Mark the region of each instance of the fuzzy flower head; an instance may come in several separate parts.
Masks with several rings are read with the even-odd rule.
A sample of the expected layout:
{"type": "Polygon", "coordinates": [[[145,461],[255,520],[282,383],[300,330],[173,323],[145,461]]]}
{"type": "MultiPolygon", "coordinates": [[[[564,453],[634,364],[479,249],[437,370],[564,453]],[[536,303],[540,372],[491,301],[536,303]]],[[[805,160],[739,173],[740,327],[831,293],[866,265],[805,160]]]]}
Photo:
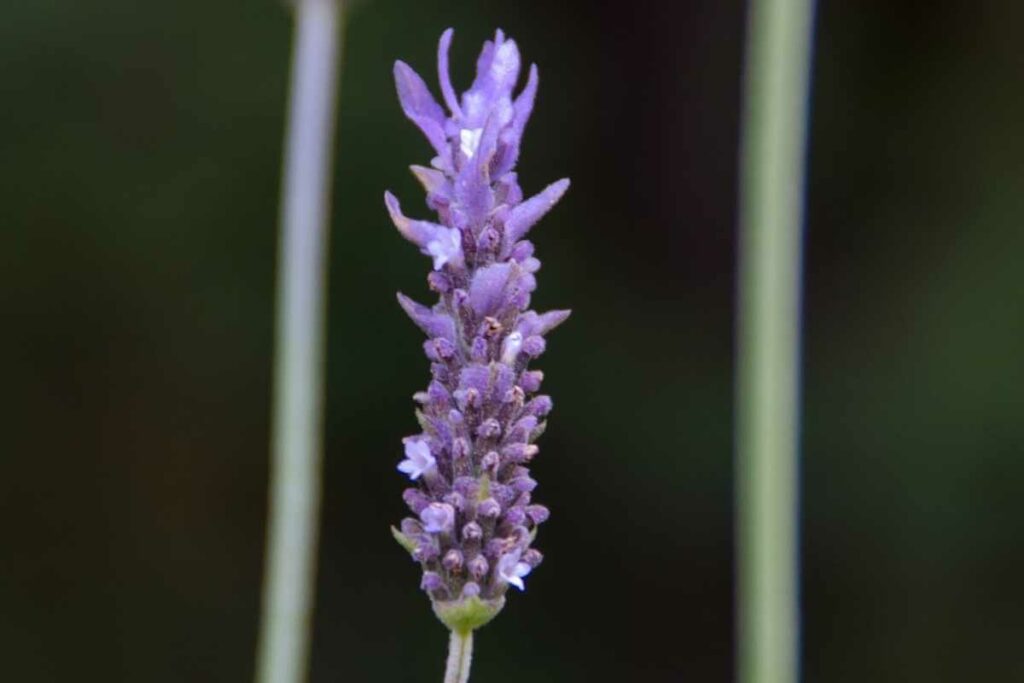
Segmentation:
{"type": "Polygon", "coordinates": [[[430,595],[439,616],[458,612],[460,627],[480,625],[481,619],[465,621],[465,605],[487,605],[491,617],[500,608],[509,585],[525,590],[524,578],[540,563],[541,554],[532,547],[538,526],[549,517],[548,509],[531,501],[537,482],[530,476],[529,463],[540,453],[536,442],[552,405],[550,397],[537,394],[544,374],[527,366],[546,351],[545,335],[569,316],[568,310],[539,313],[529,308],[540,264],[526,235],[565,193],[570,181],[562,179],[525,199],[514,168],[537,91],[539,73],[533,65],[519,91],[521,61],[518,46],[500,31],[483,46],[472,85],[459,96],[449,77],[448,54],[453,34],[450,29],[441,36],[437,58],[442,107],[423,79],[403,61],[396,62],[393,75],[403,112],[422,132],[435,153],[428,166],[411,167],[427,194],[427,206],[437,214],[427,220],[406,216],[396,196],[385,192],[385,206],[398,232],[431,259],[430,287],[439,299],[430,307],[399,294],[399,304],[426,336],[424,351],[431,363],[431,382],[425,391],[415,394],[422,433],[405,439],[405,456],[397,466],[416,485],[403,495],[412,512],[393,533],[423,569],[421,587],[430,595]]]}

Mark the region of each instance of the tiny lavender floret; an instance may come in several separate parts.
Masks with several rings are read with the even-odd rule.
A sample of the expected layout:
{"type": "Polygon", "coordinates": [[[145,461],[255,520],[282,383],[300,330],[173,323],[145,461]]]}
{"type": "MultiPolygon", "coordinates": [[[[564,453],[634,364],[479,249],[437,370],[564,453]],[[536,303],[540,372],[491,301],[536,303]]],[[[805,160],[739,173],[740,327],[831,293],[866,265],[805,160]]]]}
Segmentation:
{"type": "Polygon", "coordinates": [[[455,631],[479,627],[500,610],[509,585],[524,591],[524,578],[541,562],[542,554],[532,547],[538,526],[550,516],[546,507],[531,502],[535,483],[527,466],[539,451],[534,442],[543,431],[552,399],[537,394],[544,374],[526,366],[545,351],[544,335],[566,319],[570,311],[536,312],[528,309],[540,264],[526,233],[558,202],[570,183],[561,179],[525,201],[514,170],[538,85],[537,66],[531,66],[524,88],[514,96],[520,70],[519,49],[500,31],[483,45],[473,85],[458,98],[447,73],[451,28],[441,36],[438,52],[438,74],[445,111],[432,96],[422,78],[401,60],[395,63],[394,75],[402,110],[426,137],[436,153],[429,166],[410,167],[426,190],[426,205],[437,214],[436,221],[406,217],[397,198],[385,192],[385,206],[399,232],[433,262],[427,283],[440,299],[431,308],[398,294],[399,304],[427,337],[423,350],[431,363],[432,380],[426,390],[415,395],[422,433],[404,439],[405,456],[397,468],[416,484],[403,494],[411,513],[393,533],[423,569],[421,587],[428,593],[439,616],[455,631]]]}

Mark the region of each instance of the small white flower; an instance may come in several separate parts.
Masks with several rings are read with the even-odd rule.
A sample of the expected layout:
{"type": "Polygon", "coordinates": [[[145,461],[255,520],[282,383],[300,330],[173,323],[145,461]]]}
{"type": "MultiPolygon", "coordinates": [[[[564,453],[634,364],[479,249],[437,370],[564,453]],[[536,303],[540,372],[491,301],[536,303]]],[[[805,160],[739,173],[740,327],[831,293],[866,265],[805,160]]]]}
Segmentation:
{"type": "Polygon", "coordinates": [[[426,253],[434,258],[434,270],[439,270],[447,263],[457,261],[461,256],[461,236],[458,229],[439,229],[434,238],[427,242],[425,249],[426,253]]]}
{"type": "Polygon", "coordinates": [[[513,331],[505,339],[502,346],[502,353],[501,358],[502,362],[508,365],[513,365],[521,349],[523,341],[523,336],[521,332],[517,331],[513,331]]]}
{"type": "Polygon", "coordinates": [[[425,440],[407,440],[405,443],[405,459],[399,463],[398,470],[406,474],[413,480],[417,479],[436,465],[436,461],[432,454],[425,440]]]}
{"type": "Polygon", "coordinates": [[[467,158],[471,159],[474,155],[477,149],[483,132],[483,128],[476,128],[474,129],[463,129],[459,131],[460,143],[460,149],[467,158]]]}
{"type": "Polygon", "coordinates": [[[529,564],[520,561],[521,553],[518,549],[502,556],[498,563],[497,570],[499,578],[509,584],[513,585],[521,591],[525,589],[524,583],[522,578],[528,575],[532,569],[529,564]]]}
{"type": "Polygon", "coordinates": [[[443,533],[448,531],[453,527],[455,518],[455,511],[453,507],[446,503],[432,503],[421,511],[420,518],[424,526],[424,531],[431,533],[443,533]]]}

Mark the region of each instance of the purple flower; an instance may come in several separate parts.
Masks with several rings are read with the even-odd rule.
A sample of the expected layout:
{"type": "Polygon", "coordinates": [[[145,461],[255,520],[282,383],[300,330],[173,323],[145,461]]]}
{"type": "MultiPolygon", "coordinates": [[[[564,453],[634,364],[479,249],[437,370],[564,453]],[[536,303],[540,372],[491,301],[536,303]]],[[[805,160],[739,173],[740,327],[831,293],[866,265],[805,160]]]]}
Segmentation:
{"type": "Polygon", "coordinates": [[[421,511],[420,516],[423,523],[423,530],[429,533],[445,533],[452,529],[455,517],[455,511],[452,505],[445,503],[432,503],[421,511]]]}
{"type": "Polygon", "coordinates": [[[416,480],[426,472],[435,466],[436,461],[431,453],[426,441],[417,439],[407,439],[405,442],[405,451],[406,459],[399,463],[398,469],[409,476],[411,480],[416,480]]]}
{"type": "Polygon", "coordinates": [[[506,583],[514,586],[521,591],[526,588],[522,579],[532,571],[532,566],[524,562],[520,561],[521,554],[519,550],[515,550],[502,556],[498,563],[497,568],[499,578],[506,583]]]}
{"type": "Polygon", "coordinates": [[[459,96],[447,72],[452,30],[443,33],[438,48],[438,73],[443,106],[433,96],[424,80],[407,64],[397,61],[393,73],[402,110],[426,137],[435,154],[429,165],[411,167],[427,193],[427,206],[437,214],[428,220],[406,217],[396,196],[385,192],[385,206],[399,233],[433,261],[428,283],[439,299],[430,307],[399,294],[399,305],[428,337],[423,348],[432,365],[429,389],[415,394],[422,433],[405,439],[405,458],[397,467],[417,484],[402,495],[415,517],[406,518],[396,536],[423,568],[422,587],[438,605],[490,604],[495,614],[509,585],[524,590],[523,578],[540,562],[540,553],[531,547],[538,526],[548,518],[548,509],[530,501],[537,484],[527,467],[539,450],[535,443],[553,403],[549,397],[537,394],[544,374],[527,366],[547,349],[544,336],[570,316],[566,309],[539,313],[529,308],[540,265],[527,235],[568,190],[568,179],[556,181],[526,200],[514,169],[539,82],[537,68],[532,65],[522,91],[515,94],[522,64],[517,46],[500,31],[483,46],[472,85],[459,96]]]}

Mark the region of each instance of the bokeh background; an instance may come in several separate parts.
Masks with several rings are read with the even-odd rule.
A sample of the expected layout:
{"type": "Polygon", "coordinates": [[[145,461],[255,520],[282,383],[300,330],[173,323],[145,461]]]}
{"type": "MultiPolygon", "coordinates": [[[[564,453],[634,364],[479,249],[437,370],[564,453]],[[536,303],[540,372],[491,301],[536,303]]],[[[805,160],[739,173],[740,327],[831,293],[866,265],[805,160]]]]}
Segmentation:
{"type": "MultiPolygon", "coordinates": [[[[399,438],[415,429],[410,396],[427,382],[419,336],[394,302],[395,289],[423,299],[427,264],[389,225],[380,196],[390,187],[413,209],[421,194],[405,167],[429,159],[428,147],[399,111],[389,69],[398,56],[431,76],[437,36],[455,25],[454,75],[464,87],[481,40],[501,25],[541,69],[541,87],[520,170],[527,192],[567,174],[574,188],[534,234],[544,266],[537,304],[575,309],[573,320],[553,334],[542,364],[556,407],[537,465],[540,499],[554,511],[539,540],[548,560],[478,641],[474,681],[728,681],[733,677],[732,420],[736,171],[744,4],[717,0],[630,3],[365,0],[351,10],[346,41],[332,229],[324,500],[312,681],[438,681],[447,637],[417,588],[418,572],[386,531],[402,514],[399,438]]],[[[0,283],[3,396],[0,472],[0,646],[4,681],[246,681],[253,675],[264,527],[278,185],[291,23],[286,9],[272,0],[237,2],[8,2],[0,12],[0,283]]],[[[1024,4],[1008,1],[927,3],[825,0],[819,7],[808,199],[803,458],[804,668],[808,682],[1024,680],[1024,512],[1024,276],[1024,82],[1024,4]]]]}

